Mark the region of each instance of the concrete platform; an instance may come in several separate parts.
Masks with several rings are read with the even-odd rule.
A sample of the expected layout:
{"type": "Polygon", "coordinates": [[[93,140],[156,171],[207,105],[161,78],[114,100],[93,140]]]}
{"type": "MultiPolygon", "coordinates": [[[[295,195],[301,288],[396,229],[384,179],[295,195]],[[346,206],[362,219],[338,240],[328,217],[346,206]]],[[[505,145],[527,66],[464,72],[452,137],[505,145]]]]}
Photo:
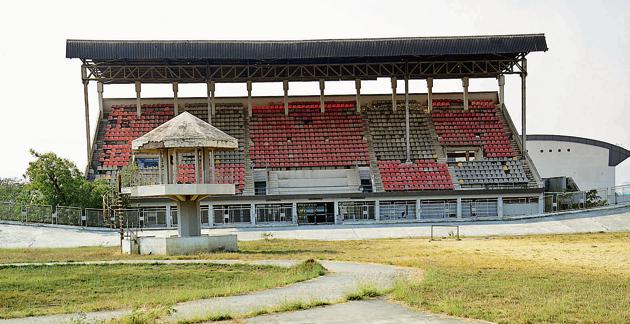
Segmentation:
{"type": "Polygon", "coordinates": [[[153,255],[178,255],[191,254],[203,252],[226,251],[233,252],[238,250],[237,243],[237,235],[233,234],[228,234],[224,235],[207,235],[188,237],[154,237],[148,236],[142,237],[138,237],[134,239],[126,239],[123,243],[123,252],[130,254],[153,255]]]}

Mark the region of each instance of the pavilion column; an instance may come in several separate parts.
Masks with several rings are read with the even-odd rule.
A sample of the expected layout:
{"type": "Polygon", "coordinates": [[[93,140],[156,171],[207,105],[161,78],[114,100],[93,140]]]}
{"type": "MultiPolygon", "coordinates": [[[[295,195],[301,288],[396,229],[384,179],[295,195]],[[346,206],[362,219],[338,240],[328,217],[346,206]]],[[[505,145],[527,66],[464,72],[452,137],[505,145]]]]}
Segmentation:
{"type": "Polygon", "coordinates": [[[288,80],[283,80],[283,84],[284,98],[283,96],[284,102],[284,111],[285,115],[288,115],[289,111],[288,93],[289,89],[289,84],[288,80]]]}
{"type": "Polygon", "coordinates": [[[428,112],[431,113],[433,109],[433,91],[432,93],[433,85],[433,79],[434,78],[430,77],[426,79],[428,92],[427,101],[428,112]]]}
{"type": "Polygon", "coordinates": [[[505,81],[505,77],[504,75],[500,75],[498,78],[499,94],[499,99],[498,97],[500,109],[503,109],[504,103],[504,91],[505,81]]]}
{"type": "MultiPolygon", "coordinates": [[[[140,81],[136,81],[135,83],[136,99],[136,112],[137,116],[141,116],[141,83],[140,81]]],[[[177,115],[177,111],[175,111],[175,115],[177,115]]]]}
{"type": "Polygon", "coordinates": [[[392,111],[395,112],[396,112],[397,108],[397,79],[394,75],[391,79],[392,99],[391,97],[392,103],[392,111]]]}
{"type": "Polygon", "coordinates": [[[90,124],[89,109],[88,86],[88,80],[83,80],[84,107],[85,117],[86,144],[87,156],[87,165],[89,166],[91,162],[90,160],[91,156],[91,137],[90,124]]]}
{"type": "Polygon", "coordinates": [[[202,157],[203,177],[203,182],[206,183],[212,183],[210,182],[211,176],[210,163],[209,156],[209,152],[206,148],[202,148],[202,157]]]}
{"type": "Polygon", "coordinates": [[[253,81],[249,80],[247,82],[247,90],[248,96],[247,98],[248,114],[251,118],[252,115],[252,100],[251,96],[252,88],[252,82],[253,81]]]}
{"type": "Polygon", "coordinates": [[[104,111],[104,107],[103,96],[104,86],[102,82],[98,81],[97,84],[98,101],[99,113],[99,118],[102,119],[103,117],[104,111]]]}
{"type": "Polygon", "coordinates": [[[172,86],[173,90],[174,102],[174,108],[175,116],[177,116],[179,111],[178,98],[178,82],[173,82],[172,86]]]}
{"type": "Polygon", "coordinates": [[[208,81],[206,82],[207,88],[207,105],[208,123],[212,125],[212,118],[215,114],[215,82],[213,81],[208,81]]]}
{"type": "Polygon", "coordinates": [[[322,80],[319,80],[320,98],[320,109],[321,113],[324,113],[325,111],[325,103],[324,98],[325,86],[325,82],[322,78],[322,80]]]}
{"type": "Polygon", "coordinates": [[[356,79],[355,81],[356,95],[356,111],[360,113],[361,107],[360,93],[361,87],[361,81],[360,79],[356,79]]]}
{"type": "Polygon", "coordinates": [[[210,150],[209,159],[210,159],[209,163],[210,169],[210,183],[214,183],[216,182],[215,179],[216,178],[215,173],[215,164],[214,151],[212,150],[210,150]]]}
{"type": "Polygon", "coordinates": [[[522,154],[524,160],[527,153],[526,140],[527,142],[526,123],[526,88],[527,66],[527,60],[523,57],[522,63],[522,67],[523,71],[521,74],[521,80],[522,86],[521,90],[522,100],[521,104],[522,112],[521,110],[522,115],[521,117],[522,121],[521,132],[522,154]]]}
{"type": "Polygon", "coordinates": [[[410,122],[409,99],[409,79],[406,75],[404,80],[405,92],[405,133],[406,155],[406,162],[409,163],[411,162],[411,158],[410,137],[410,122]]]}
{"type": "Polygon", "coordinates": [[[469,109],[468,94],[469,83],[469,79],[468,77],[464,77],[463,79],[462,77],[463,93],[463,98],[464,110],[468,110],[469,109]]]}
{"type": "Polygon", "coordinates": [[[200,181],[201,177],[201,173],[199,159],[199,149],[197,148],[195,148],[194,153],[195,159],[194,163],[195,167],[195,183],[197,184],[201,183],[200,181]]]}

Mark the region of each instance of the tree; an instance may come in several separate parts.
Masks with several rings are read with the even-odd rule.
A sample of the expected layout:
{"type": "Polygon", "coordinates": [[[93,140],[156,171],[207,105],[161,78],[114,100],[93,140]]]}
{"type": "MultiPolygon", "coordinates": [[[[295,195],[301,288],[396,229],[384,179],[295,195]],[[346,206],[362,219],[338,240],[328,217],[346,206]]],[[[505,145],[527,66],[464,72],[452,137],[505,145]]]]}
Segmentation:
{"type": "Polygon", "coordinates": [[[60,205],[82,207],[86,208],[93,207],[100,207],[102,194],[107,190],[108,186],[105,182],[100,181],[90,182],[85,179],[74,163],[69,160],[62,158],[51,152],[42,154],[31,149],[30,154],[37,159],[29,163],[25,176],[28,182],[24,188],[28,193],[30,203],[45,204],[55,206],[60,205]]]}
{"type": "Polygon", "coordinates": [[[14,178],[0,178],[0,201],[6,201],[8,202],[19,201],[23,192],[23,189],[25,185],[24,181],[14,178]]]}

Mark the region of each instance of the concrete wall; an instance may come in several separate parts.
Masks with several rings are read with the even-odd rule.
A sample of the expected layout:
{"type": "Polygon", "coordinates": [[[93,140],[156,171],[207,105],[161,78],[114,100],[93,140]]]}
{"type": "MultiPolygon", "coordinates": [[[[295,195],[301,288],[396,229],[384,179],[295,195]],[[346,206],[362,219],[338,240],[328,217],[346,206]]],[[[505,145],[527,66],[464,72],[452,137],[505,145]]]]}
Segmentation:
{"type": "Polygon", "coordinates": [[[615,185],[615,167],[608,166],[609,156],[609,151],[601,147],[578,143],[554,141],[528,141],[528,151],[540,174],[544,178],[560,176],[572,177],[581,190],[586,190],[611,187],[615,185]]]}
{"type": "Polygon", "coordinates": [[[322,193],[343,193],[360,192],[360,182],[358,170],[354,169],[324,169],[322,170],[300,170],[278,171],[270,171],[267,187],[270,194],[299,194],[322,193]]]}

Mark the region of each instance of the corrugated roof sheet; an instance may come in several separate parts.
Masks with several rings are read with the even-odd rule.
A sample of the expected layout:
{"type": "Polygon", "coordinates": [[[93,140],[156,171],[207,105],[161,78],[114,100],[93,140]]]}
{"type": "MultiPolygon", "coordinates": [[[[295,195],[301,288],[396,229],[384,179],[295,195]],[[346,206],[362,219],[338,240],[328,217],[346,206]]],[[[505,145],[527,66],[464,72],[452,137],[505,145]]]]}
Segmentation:
{"type": "Polygon", "coordinates": [[[519,35],[444,37],[386,38],[310,40],[243,41],[203,40],[178,40],[172,41],[150,40],[67,40],[66,57],[97,60],[116,60],[120,59],[133,60],[207,60],[240,61],[299,60],[355,58],[450,56],[481,55],[527,53],[548,50],[544,34],[527,34],[519,35]]]}

